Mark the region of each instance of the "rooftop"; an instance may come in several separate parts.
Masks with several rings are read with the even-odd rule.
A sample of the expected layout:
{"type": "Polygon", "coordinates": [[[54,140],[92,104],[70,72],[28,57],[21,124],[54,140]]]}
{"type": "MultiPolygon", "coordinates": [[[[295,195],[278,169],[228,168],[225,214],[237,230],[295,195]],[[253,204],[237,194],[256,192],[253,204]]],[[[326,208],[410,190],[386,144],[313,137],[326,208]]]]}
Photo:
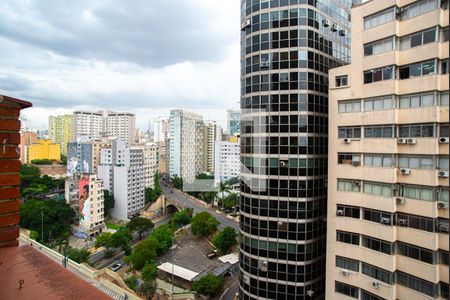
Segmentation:
{"type": "Polygon", "coordinates": [[[199,273],[194,272],[185,268],[173,264],[168,262],[165,262],[157,267],[157,268],[170,274],[172,274],[172,269],[173,271],[173,275],[186,280],[188,281],[192,281],[199,273]]]}
{"type": "Polygon", "coordinates": [[[111,298],[96,288],[30,246],[21,246],[17,247],[0,248],[0,280],[2,288],[0,290],[0,299],[13,299],[17,300],[26,299],[44,299],[48,300],[59,299],[94,299],[105,300],[111,298]],[[20,281],[24,281],[20,289],[20,281]]]}

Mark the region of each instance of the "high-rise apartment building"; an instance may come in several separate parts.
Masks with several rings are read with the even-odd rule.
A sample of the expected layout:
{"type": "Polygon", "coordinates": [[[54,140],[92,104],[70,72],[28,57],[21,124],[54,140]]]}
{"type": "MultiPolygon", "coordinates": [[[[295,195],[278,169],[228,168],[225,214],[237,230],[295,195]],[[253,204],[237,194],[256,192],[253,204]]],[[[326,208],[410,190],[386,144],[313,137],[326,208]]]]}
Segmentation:
{"type": "Polygon", "coordinates": [[[97,174],[97,168],[100,163],[101,155],[101,148],[111,148],[112,140],[116,139],[114,138],[103,137],[98,140],[92,140],[81,138],[79,138],[77,142],[69,143],[67,145],[67,166],[69,177],[71,173],[76,172],[82,174],[97,174]]]}
{"type": "Polygon", "coordinates": [[[352,8],[352,64],[330,71],[328,214],[326,299],[449,299],[449,188],[449,80],[448,69],[449,47],[449,18],[448,1],[428,0],[411,1],[397,0],[378,0],[365,2],[352,8]]]}
{"type": "Polygon", "coordinates": [[[233,178],[239,177],[240,169],[240,142],[222,141],[216,141],[215,146],[215,153],[214,157],[215,161],[214,168],[214,176],[215,184],[217,185],[221,182],[223,182],[233,178]]]}
{"type": "Polygon", "coordinates": [[[106,111],[90,112],[76,111],[74,114],[74,140],[83,136],[93,140],[98,140],[103,136],[109,136],[119,138],[124,141],[128,145],[134,145],[136,138],[135,115],[130,113],[122,113],[106,111]]]}
{"type": "Polygon", "coordinates": [[[204,171],[204,128],[202,117],[196,113],[176,109],[178,110],[171,110],[170,117],[170,126],[169,165],[169,172],[171,177],[177,176],[183,178],[183,182],[192,183],[195,179],[196,175],[204,171]]]}
{"type": "Polygon", "coordinates": [[[231,110],[227,110],[227,130],[229,135],[231,136],[238,135],[240,132],[240,114],[241,114],[240,110],[235,110],[229,109],[231,110]]]}
{"type": "Polygon", "coordinates": [[[222,128],[214,121],[206,121],[204,124],[204,155],[203,153],[204,161],[204,165],[205,171],[210,173],[214,173],[215,153],[215,145],[217,141],[221,141],[222,137],[222,128]]]}
{"type": "Polygon", "coordinates": [[[155,175],[158,170],[159,164],[159,155],[158,151],[159,149],[156,143],[146,143],[140,147],[142,147],[144,152],[144,170],[145,188],[155,188],[155,175]]]}
{"type": "Polygon", "coordinates": [[[61,148],[61,154],[67,155],[67,143],[74,141],[74,115],[61,115],[59,116],[49,116],[49,137],[55,144],[60,144],[61,148]]]}
{"type": "Polygon", "coordinates": [[[154,124],[154,142],[158,144],[159,150],[159,168],[160,172],[168,172],[167,168],[169,163],[169,147],[170,127],[170,123],[169,119],[163,118],[159,118],[154,124]]]}
{"type": "Polygon", "coordinates": [[[101,162],[98,168],[98,178],[103,180],[104,184],[104,188],[113,193],[114,197],[114,208],[110,210],[111,216],[123,220],[127,220],[138,214],[145,204],[145,187],[144,164],[144,149],[140,146],[126,146],[124,141],[117,139],[112,144],[110,149],[101,148],[101,162]]]}
{"type": "Polygon", "coordinates": [[[241,42],[241,156],[246,165],[241,173],[240,264],[241,270],[240,299],[323,299],[325,294],[325,274],[327,178],[328,78],[328,68],[342,64],[349,56],[349,29],[351,1],[333,1],[279,0],[269,1],[241,0],[242,27],[241,42]]]}

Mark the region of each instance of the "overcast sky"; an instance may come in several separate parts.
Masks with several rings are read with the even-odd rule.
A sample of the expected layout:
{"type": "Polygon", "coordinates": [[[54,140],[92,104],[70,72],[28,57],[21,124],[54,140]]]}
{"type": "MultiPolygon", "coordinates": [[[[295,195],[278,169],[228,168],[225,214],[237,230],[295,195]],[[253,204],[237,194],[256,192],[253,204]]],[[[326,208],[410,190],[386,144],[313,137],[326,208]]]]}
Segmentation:
{"type": "Polygon", "coordinates": [[[171,108],[182,108],[199,111],[207,119],[225,119],[225,109],[239,107],[239,0],[233,0],[58,0],[1,0],[0,8],[0,93],[31,101],[34,107],[22,112],[30,121],[30,125],[38,128],[47,127],[47,115],[69,113],[77,109],[94,110],[105,109],[137,113],[138,127],[146,129],[149,118],[168,114],[171,108]]]}

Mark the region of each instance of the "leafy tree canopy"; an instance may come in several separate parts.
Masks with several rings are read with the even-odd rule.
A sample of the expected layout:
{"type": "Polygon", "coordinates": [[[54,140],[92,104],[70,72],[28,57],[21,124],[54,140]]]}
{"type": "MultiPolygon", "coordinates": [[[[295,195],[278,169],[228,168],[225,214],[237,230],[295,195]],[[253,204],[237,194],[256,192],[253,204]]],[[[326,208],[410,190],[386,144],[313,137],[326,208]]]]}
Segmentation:
{"type": "Polygon", "coordinates": [[[87,263],[89,259],[90,253],[88,250],[84,249],[81,249],[69,248],[65,250],[68,257],[78,263],[87,263]]]}
{"type": "Polygon", "coordinates": [[[191,210],[186,208],[187,209],[184,209],[175,213],[172,217],[171,221],[172,225],[174,228],[178,228],[188,224],[191,222],[192,218],[192,212],[191,210]]]}
{"type": "Polygon", "coordinates": [[[219,277],[215,276],[211,274],[209,274],[204,277],[198,280],[193,282],[193,290],[200,294],[208,296],[213,296],[217,294],[222,289],[223,283],[223,279],[219,277]]]}
{"type": "Polygon", "coordinates": [[[226,227],[213,238],[213,243],[219,250],[221,254],[227,254],[230,250],[237,242],[236,238],[237,234],[234,228],[227,226],[229,227],[226,227]]]}
{"type": "Polygon", "coordinates": [[[129,224],[128,225],[129,228],[131,232],[137,232],[139,235],[139,240],[143,239],[142,238],[142,234],[147,231],[151,230],[154,226],[153,222],[150,220],[146,218],[139,217],[135,217],[131,219],[129,224]]]}
{"type": "Polygon", "coordinates": [[[154,261],[157,255],[156,251],[157,243],[154,239],[148,238],[145,239],[137,245],[132,253],[129,258],[129,260],[133,266],[134,269],[139,270],[143,268],[145,264],[154,261]]]}
{"type": "Polygon", "coordinates": [[[158,255],[160,255],[166,253],[169,249],[171,247],[174,236],[173,230],[170,224],[164,224],[154,229],[151,234],[150,239],[154,240],[156,244],[156,251],[158,255]]]}
{"type": "Polygon", "coordinates": [[[193,234],[197,236],[199,235],[206,236],[207,236],[215,232],[219,223],[209,212],[205,211],[199,213],[194,216],[191,222],[191,229],[193,234]]]}

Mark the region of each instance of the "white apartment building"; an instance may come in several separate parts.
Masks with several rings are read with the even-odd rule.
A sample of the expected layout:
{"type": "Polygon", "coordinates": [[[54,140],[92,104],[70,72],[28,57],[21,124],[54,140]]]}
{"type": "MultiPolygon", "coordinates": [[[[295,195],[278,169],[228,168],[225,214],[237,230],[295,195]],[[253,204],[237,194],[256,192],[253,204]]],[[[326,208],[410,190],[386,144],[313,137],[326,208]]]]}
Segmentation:
{"type": "Polygon", "coordinates": [[[227,141],[216,141],[215,146],[215,161],[214,176],[216,185],[220,183],[221,181],[225,181],[234,177],[238,177],[240,170],[240,143],[231,142],[227,141]]]}
{"type": "Polygon", "coordinates": [[[74,138],[77,138],[79,136],[85,136],[89,137],[93,139],[98,139],[101,137],[103,130],[103,116],[101,112],[92,112],[74,111],[74,138]]]}
{"type": "Polygon", "coordinates": [[[203,146],[204,134],[202,117],[195,113],[177,109],[171,111],[170,118],[169,172],[171,177],[177,176],[183,178],[184,182],[194,182],[196,175],[204,171],[204,160],[203,156],[204,152],[203,146]]]}
{"type": "Polygon", "coordinates": [[[170,133],[170,124],[169,119],[160,117],[162,118],[160,118],[154,122],[154,142],[165,142],[169,139],[170,133]]]}
{"type": "Polygon", "coordinates": [[[124,141],[118,139],[112,143],[111,149],[102,149],[100,163],[98,167],[98,177],[104,180],[104,188],[113,193],[115,202],[114,207],[110,212],[113,217],[124,220],[127,220],[138,213],[145,206],[145,186],[144,163],[144,148],[140,146],[135,146],[127,147],[124,141]]]}
{"type": "Polygon", "coordinates": [[[155,185],[154,182],[155,175],[158,170],[159,164],[158,146],[154,143],[144,143],[146,144],[142,145],[144,152],[144,172],[145,184],[145,188],[154,188],[155,185]]]}
{"type": "Polygon", "coordinates": [[[215,153],[215,145],[217,141],[221,141],[222,137],[222,130],[221,126],[214,121],[207,121],[204,125],[204,163],[205,171],[210,173],[214,173],[215,153]]]}

